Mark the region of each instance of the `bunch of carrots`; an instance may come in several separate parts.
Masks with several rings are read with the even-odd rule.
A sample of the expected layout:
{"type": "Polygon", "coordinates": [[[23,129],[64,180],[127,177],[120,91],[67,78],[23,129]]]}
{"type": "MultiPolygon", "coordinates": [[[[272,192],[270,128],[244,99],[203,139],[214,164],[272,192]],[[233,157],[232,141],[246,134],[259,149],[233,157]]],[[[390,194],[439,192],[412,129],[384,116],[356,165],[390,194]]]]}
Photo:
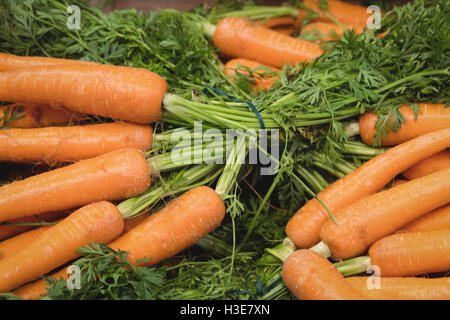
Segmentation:
{"type": "MultiPolygon", "coordinates": [[[[295,213],[286,226],[286,233],[297,249],[285,261],[283,267],[283,278],[290,291],[300,299],[450,299],[450,279],[446,277],[423,278],[414,276],[450,271],[450,151],[450,109],[440,105],[426,105],[417,119],[409,117],[410,109],[403,108],[406,120],[401,129],[388,134],[385,143],[394,147],[367,162],[350,174],[332,184],[295,213]],[[379,287],[373,287],[373,277],[344,277],[328,259],[330,257],[348,266],[364,257],[367,268],[378,269],[379,287]],[[401,174],[404,179],[388,189],[389,182],[401,174]],[[438,125],[443,118],[447,122],[438,125]],[[366,252],[368,256],[361,257],[366,252]]],[[[374,113],[361,116],[361,133],[365,141],[372,139],[375,128],[374,113]]]]}
{"type": "MultiPolygon", "coordinates": [[[[305,0],[300,8],[291,10],[291,16],[277,16],[254,20],[246,19],[242,12],[230,13],[230,17],[221,20],[216,29],[234,29],[236,25],[240,25],[240,33],[227,32],[224,39],[214,36],[214,42],[217,47],[222,49],[222,53],[231,58],[225,65],[224,70],[225,74],[233,77],[238,73],[249,77],[254,91],[267,90],[277,81],[279,69],[286,63],[290,63],[310,61],[319,56],[323,51],[320,44],[341,39],[344,31],[351,30],[356,33],[361,33],[367,30],[367,24],[371,15],[365,7],[337,0],[328,0],[326,9],[322,0],[305,0]],[[258,36],[263,47],[268,42],[273,43],[274,50],[267,50],[263,56],[258,51],[265,48],[252,45],[257,31],[241,32],[248,29],[258,30],[258,36]],[[235,48],[230,48],[228,43],[236,43],[235,48]],[[303,52],[304,58],[297,55],[302,52],[303,52]],[[239,17],[233,17],[234,13],[239,17]],[[295,37],[296,33],[301,36],[295,37]],[[274,48],[278,48],[277,53],[274,48]]],[[[268,16],[277,11],[272,7],[267,7],[263,10],[258,10],[259,14],[266,11],[268,16]]]]}
{"type": "MultiPolygon", "coordinates": [[[[152,148],[152,124],[162,116],[161,104],[167,85],[163,78],[145,69],[105,65],[96,63],[37,57],[22,57],[0,54],[1,100],[15,103],[2,108],[5,122],[8,114],[16,113],[16,117],[8,122],[8,128],[0,130],[1,161],[23,163],[46,163],[52,170],[0,186],[0,222],[7,223],[0,228],[0,292],[8,292],[20,287],[15,293],[24,298],[36,298],[45,293],[45,284],[33,281],[78,257],[77,249],[93,242],[104,243],[117,250],[127,251],[130,262],[151,258],[145,265],[152,265],[189,247],[220,224],[225,214],[225,204],[213,189],[203,186],[191,189],[172,201],[160,211],[130,223],[136,226],[127,227],[121,212],[113,202],[141,194],[150,187],[153,173],[144,153],[152,148]],[[93,114],[114,120],[101,123],[85,123],[93,114]],[[32,230],[23,226],[36,221],[54,221],[32,230]]],[[[63,268],[62,274],[68,276],[63,268]]]]}
{"type": "MultiPolygon", "coordinates": [[[[46,164],[51,170],[0,187],[0,292],[11,292],[25,299],[35,299],[46,293],[47,283],[40,277],[49,274],[56,279],[69,276],[61,267],[80,256],[76,249],[94,242],[104,243],[113,249],[127,252],[130,263],[146,260],[138,266],[154,265],[186,249],[220,225],[227,209],[221,194],[207,186],[196,186],[166,204],[160,211],[127,220],[115,202],[143,194],[149,189],[157,172],[147,155],[152,148],[154,133],[151,125],[160,120],[169,88],[165,80],[157,74],[145,69],[58,58],[22,57],[0,53],[0,101],[12,103],[0,108],[0,162],[46,164]],[[33,223],[44,224],[32,230],[33,223]]],[[[392,147],[329,186],[294,214],[286,227],[286,234],[296,248],[284,261],[282,278],[289,289],[298,299],[450,299],[450,282],[448,277],[426,279],[413,276],[450,271],[450,109],[443,104],[419,103],[420,112],[417,116],[407,104],[399,109],[405,121],[401,128],[382,137],[382,145],[392,147]],[[338,260],[350,267],[363,261],[365,265],[378,266],[381,272],[381,286],[373,291],[365,285],[367,277],[344,277],[328,258],[338,260]],[[407,180],[386,188],[400,174],[407,180]]],[[[279,78],[279,71],[287,65],[312,62],[324,53],[323,42],[338,40],[346,29],[364,33],[368,17],[367,8],[334,0],[327,0],[328,8],[323,9],[318,0],[306,0],[294,15],[254,20],[241,17],[225,17],[215,25],[205,25],[206,33],[227,62],[223,72],[233,80],[238,73],[248,78],[254,91],[270,90],[279,78]],[[319,32],[320,41],[307,41],[306,32],[319,32]]],[[[362,140],[371,146],[379,123],[377,114],[368,112],[361,115],[358,125],[362,140]]]]}

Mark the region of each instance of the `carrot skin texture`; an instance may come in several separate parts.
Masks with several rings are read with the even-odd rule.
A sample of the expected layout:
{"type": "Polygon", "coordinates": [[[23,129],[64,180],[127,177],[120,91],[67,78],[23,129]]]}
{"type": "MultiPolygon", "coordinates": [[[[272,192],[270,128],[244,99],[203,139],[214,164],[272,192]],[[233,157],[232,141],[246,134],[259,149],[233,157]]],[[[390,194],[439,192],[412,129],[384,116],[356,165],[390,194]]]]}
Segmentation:
{"type": "Polygon", "coordinates": [[[438,153],[418,163],[404,171],[402,174],[405,177],[409,180],[411,180],[422,177],[429,174],[443,169],[450,168],[450,150],[445,150],[438,153]]]}
{"type": "MultiPolygon", "coordinates": [[[[15,219],[6,222],[13,223],[37,223],[42,221],[46,222],[50,222],[66,217],[71,212],[65,211],[59,211],[55,212],[48,212],[34,216],[30,216],[23,218],[15,219]]],[[[24,225],[0,225],[0,241],[7,239],[22,233],[30,230],[36,228],[36,226],[24,225]]]]}
{"type": "Polygon", "coordinates": [[[308,14],[308,9],[317,13],[320,16],[314,20],[329,22],[334,22],[324,13],[329,13],[334,18],[342,24],[347,25],[356,26],[360,28],[366,27],[368,18],[372,14],[367,12],[367,8],[362,6],[349,3],[337,0],[327,0],[328,5],[328,9],[321,9],[321,0],[304,0],[303,4],[309,9],[299,8],[299,12],[295,23],[298,28],[300,28],[304,20],[308,14]]]}
{"type": "Polygon", "coordinates": [[[377,193],[355,202],[339,211],[334,215],[337,225],[330,219],[323,224],[321,231],[321,239],[329,248],[336,259],[347,259],[362,254],[376,241],[393,233],[410,222],[437,208],[447,204],[450,200],[450,169],[446,169],[392,188],[377,193]]]}
{"type": "Polygon", "coordinates": [[[246,75],[250,74],[244,70],[239,70],[239,65],[244,66],[250,69],[254,69],[260,67],[265,67],[271,70],[262,69],[253,71],[253,73],[261,74],[261,76],[253,77],[252,80],[256,83],[251,85],[251,86],[254,91],[265,90],[269,90],[278,78],[276,75],[272,76],[263,76],[268,71],[276,73],[280,71],[279,69],[266,66],[261,64],[257,62],[246,59],[231,59],[225,64],[224,69],[224,74],[228,76],[233,77],[238,72],[246,75]]]}
{"type": "Polygon", "coordinates": [[[90,63],[88,64],[64,64],[25,68],[0,73],[0,100],[7,101],[19,101],[27,103],[47,104],[51,106],[61,106],[80,113],[97,115],[131,122],[148,124],[159,120],[162,115],[161,104],[168,85],[166,81],[158,75],[145,69],[120,66],[115,66],[90,63]]]}
{"type": "Polygon", "coordinates": [[[443,229],[450,228],[450,205],[447,205],[432,211],[426,214],[411,222],[399,230],[399,232],[412,232],[423,231],[438,230],[443,229]]]}
{"type": "Polygon", "coordinates": [[[372,264],[378,266],[381,272],[381,277],[392,277],[411,276],[437,272],[444,272],[450,270],[450,229],[435,230],[418,232],[397,233],[379,240],[373,244],[369,250],[369,254],[372,264]]]}
{"type": "Polygon", "coordinates": [[[36,56],[21,56],[10,54],[4,53],[0,53],[0,72],[11,71],[19,69],[26,68],[41,66],[45,66],[65,64],[96,64],[91,62],[76,60],[57,58],[44,57],[36,56]]]}
{"type": "Polygon", "coordinates": [[[213,41],[216,48],[220,49],[222,53],[230,57],[238,58],[242,58],[259,62],[269,66],[280,68],[285,64],[294,64],[298,62],[307,62],[321,55],[323,50],[317,45],[311,42],[305,41],[288,36],[258,25],[248,19],[229,17],[221,20],[216,26],[213,41]]]}
{"type": "Polygon", "coordinates": [[[52,127],[25,129],[4,129],[0,131],[0,148],[2,152],[0,155],[0,161],[21,162],[44,162],[51,165],[67,162],[76,161],[92,158],[118,149],[131,148],[147,151],[151,148],[152,142],[152,128],[147,125],[143,125],[121,122],[114,122],[112,123],[106,123],[89,125],[60,127],[52,127]]]}
{"type": "Polygon", "coordinates": [[[374,278],[374,281],[379,281],[379,287],[370,289],[368,282],[369,277],[354,276],[346,278],[349,283],[368,300],[450,300],[450,277],[438,278],[426,278],[404,277],[386,277],[374,278]]]}
{"type": "Polygon", "coordinates": [[[111,203],[105,201],[101,201],[83,207],[76,211],[43,234],[37,238],[35,242],[24,248],[15,254],[4,259],[0,260],[0,292],[7,292],[25,283],[33,280],[47,273],[61,265],[79,256],[76,250],[83,246],[91,243],[91,241],[103,243],[107,243],[119,235],[123,229],[123,219],[118,208],[111,203]]]}
{"type": "MultiPolygon", "coordinates": [[[[450,129],[443,129],[416,138],[388,150],[382,154],[368,161],[356,170],[343,178],[336,181],[317,195],[325,204],[332,213],[334,213],[351,204],[363,198],[380,190],[391,180],[397,175],[421,160],[425,159],[432,155],[450,147],[450,129]]],[[[300,248],[309,248],[320,241],[320,231],[323,223],[329,219],[329,214],[317,199],[312,199],[306,205],[299,209],[289,221],[286,227],[286,232],[289,238],[300,248]]]]}
{"type": "Polygon", "coordinates": [[[300,300],[363,300],[362,296],[358,293],[326,258],[319,254],[313,251],[305,249],[299,249],[290,255],[285,261],[283,265],[282,274],[283,281],[292,293],[300,300]]]}
{"type": "Polygon", "coordinates": [[[149,217],[116,240],[109,245],[114,250],[121,250],[129,252],[128,256],[128,260],[132,263],[145,258],[152,258],[147,262],[139,265],[153,265],[191,246],[202,237],[209,233],[219,225],[223,219],[225,214],[225,206],[222,200],[213,189],[205,186],[201,186],[190,190],[173,200],[163,209],[149,217]]]}
{"type": "MultiPolygon", "coordinates": [[[[398,108],[405,120],[400,129],[395,132],[391,131],[385,136],[383,134],[380,142],[380,146],[391,146],[399,144],[424,134],[446,128],[450,128],[450,108],[445,108],[445,104],[437,104],[419,103],[417,104],[421,111],[418,115],[417,120],[415,120],[415,116],[409,105],[404,105],[398,108]]],[[[362,140],[367,144],[372,145],[374,141],[374,136],[377,130],[375,126],[378,119],[378,115],[372,112],[366,112],[360,116],[359,120],[360,134],[362,140]]],[[[392,123],[392,117],[388,120],[392,123]]]]}
{"type": "Polygon", "coordinates": [[[113,201],[135,196],[147,190],[151,183],[150,168],[142,152],[135,149],[121,149],[90,159],[83,160],[73,164],[4,185],[0,187],[0,221],[5,221],[33,215],[51,211],[58,211],[81,206],[98,201],[113,201]]]}
{"type": "Polygon", "coordinates": [[[53,226],[42,226],[37,228],[30,231],[25,232],[14,237],[0,242],[0,259],[3,259],[14,254],[20,250],[33,242],[37,237],[45,232],[53,226]]]}

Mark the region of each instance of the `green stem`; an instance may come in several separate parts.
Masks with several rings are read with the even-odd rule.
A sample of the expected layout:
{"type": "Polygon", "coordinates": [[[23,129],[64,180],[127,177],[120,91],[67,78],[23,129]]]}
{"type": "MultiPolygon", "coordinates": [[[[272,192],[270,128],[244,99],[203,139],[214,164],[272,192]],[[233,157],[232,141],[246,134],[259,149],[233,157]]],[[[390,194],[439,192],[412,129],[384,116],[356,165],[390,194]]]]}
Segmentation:
{"type": "Polygon", "coordinates": [[[246,17],[255,20],[263,19],[267,19],[284,16],[290,16],[296,18],[298,14],[298,10],[296,7],[288,6],[243,6],[240,10],[232,11],[219,15],[219,18],[228,17],[246,17]]]}

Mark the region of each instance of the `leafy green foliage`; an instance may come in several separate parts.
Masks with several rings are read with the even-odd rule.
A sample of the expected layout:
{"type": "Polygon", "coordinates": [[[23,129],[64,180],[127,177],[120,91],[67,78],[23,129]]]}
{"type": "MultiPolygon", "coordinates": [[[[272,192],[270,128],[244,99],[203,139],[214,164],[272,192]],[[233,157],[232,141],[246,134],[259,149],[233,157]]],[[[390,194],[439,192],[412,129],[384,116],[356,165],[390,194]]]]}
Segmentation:
{"type": "Polygon", "coordinates": [[[163,269],[159,268],[144,268],[133,265],[128,262],[126,252],[120,250],[115,251],[103,244],[95,243],[91,243],[91,245],[78,249],[83,256],[72,264],[80,267],[80,289],[69,289],[66,280],[60,279],[48,278],[49,285],[48,292],[42,299],[74,300],[79,300],[86,299],[90,300],[95,299],[102,300],[106,299],[125,300],[158,299],[157,291],[164,285],[165,274],[163,269]]]}

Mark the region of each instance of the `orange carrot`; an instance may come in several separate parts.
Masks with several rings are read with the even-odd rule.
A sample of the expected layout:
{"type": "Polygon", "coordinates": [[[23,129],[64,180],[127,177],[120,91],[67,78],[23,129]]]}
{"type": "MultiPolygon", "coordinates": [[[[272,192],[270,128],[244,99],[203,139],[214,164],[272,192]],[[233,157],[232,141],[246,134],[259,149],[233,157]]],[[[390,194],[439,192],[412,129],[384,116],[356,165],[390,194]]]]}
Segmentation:
{"type": "Polygon", "coordinates": [[[158,75],[142,68],[137,68],[89,63],[90,64],[67,64],[33,67],[14,70],[0,73],[0,101],[19,101],[28,103],[45,104],[53,106],[62,106],[68,109],[82,113],[91,114],[138,123],[151,123],[158,120],[162,115],[161,106],[163,97],[167,89],[167,83],[158,75]]]}
{"type": "Polygon", "coordinates": [[[288,26],[282,26],[272,27],[271,29],[279,33],[284,34],[289,36],[295,31],[295,27],[290,25],[286,25],[288,26]]]}
{"type": "Polygon", "coordinates": [[[251,85],[254,91],[263,90],[269,90],[278,78],[278,76],[274,75],[268,76],[264,74],[271,73],[275,73],[279,72],[279,69],[274,68],[263,65],[257,62],[245,59],[231,59],[225,64],[224,69],[224,74],[232,77],[238,73],[249,75],[249,72],[241,68],[244,67],[255,70],[250,70],[252,74],[257,74],[251,78],[255,83],[251,85]]]}
{"type": "Polygon", "coordinates": [[[438,153],[418,163],[404,171],[402,175],[408,179],[411,180],[422,177],[429,174],[446,168],[450,168],[450,150],[445,150],[438,153]]]}
{"type": "Polygon", "coordinates": [[[370,279],[368,277],[356,276],[346,278],[349,283],[368,300],[450,300],[450,277],[438,278],[397,277],[382,277],[370,279]],[[379,281],[379,286],[374,287],[375,281],[379,281]],[[371,283],[372,279],[374,283],[371,283]]]}
{"type": "MultiPolygon", "coordinates": [[[[225,207],[223,202],[213,189],[203,186],[190,190],[172,201],[163,209],[152,215],[141,215],[146,218],[133,227],[109,245],[113,249],[127,251],[129,263],[135,263],[138,259],[151,258],[147,263],[141,265],[153,265],[189,247],[220,224],[225,214],[225,207]]],[[[36,299],[46,294],[48,285],[44,278],[35,282],[28,284],[13,292],[15,294],[25,299],[36,299]]],[[[63,269],[51,275],[52,278],[60,278],[67,279],[67,271],[63,269]]]]}
{"type": "Polygon", "coordinates": [[[356,26],[360,28],[366,27],[368,19],[374,13],[367,13],[367,8],[363,6],[353,4],[337,0],[327,0],[327,6],[324,8],[322,0],[303,0],[303,7],[299,8],[299,12],[296,21],[296,26],[300,28],[304,20],[312,13],[317,16],[312,19],[315,20],[330,22],[334,22],[333,19],[335,19],[342,24],[347,25],[356,26]]]}
{"type": "Polygon", "coordinates": [[[37,237],[44,233],[52,227],[52,225],[46,225],[20,234],[12,238],[0,242],[0,259],[2,259],[12,255],[16,253],[25,247],[33,243],[37,237]]]}
{"type": "MultiPolygon", "coordinates": [[[[48,287],[48,283],[44,278],[39,280],[35,281],[25,285],[13,291],[12,293],[18,296],[23,299],[31,300],[35,300],[43,295],[47,294],[48,287]]],[[[63,278],[61,279],[66,280],[68,277],[67,268],[64,268],[59,271],[54,273],[49,277],[57,279],[63,278]]]]}
{"type": "Polygon", "coordinates": [[[44,222],[52,222],[58,219],[66,217],[69,213],[68,211],[58,211],[56,212],[48,212],[34,216],[31,216],[8,221],[4,222],[7,224],[0,224],[0,241],[7,239],[22,233],[28,231],[37,227],[32,225],[22,225],[25,224],[30,224],[44,222]]]}
{"type": "Polygon", "coordinates": [[[305,249],[300,249],[289,255],[283,264],[282,275],[284,282],[288,288],[298,299],[305,300],[363,300],[362,296],[355,290],[339,272],[328,260],[319,254],[313,251],[305,249]]]}
{"type": "Polygon", "coordinates": [[[125,233],[127,232],[142,222],[148,218],[151,213],[149,212],[145,212],[133,218],[126,218],[124,221],[124,228],[123,232],[125,233]]]}
{"type": "Polygon", "coordinates": [[[291,37],[277,32],[268,28],[260,26],[248,19],[242,18],[229,17],[223,19],[216,25],[213,40],[215,47],[221,50],[222,53],[230,57],[242,58],[256,61],[271,66],[280,68],[285,64],[294,64],[298,62],[307,62],[321,55],[323,50],[316,44],[291,37]]]}
{"type": "Polygon", "coordinates": [[[5,221],[51,211],[65,210],[71,208],[77,207],[101,200],[113,201],[130,197],[140,194],[149,188],[151,180],[150,175],[150,168],[143,153],[135,149],[120,149],[91,159],[87,159],[70,165],[7,184],[0,187],[0,221],[5,221]]]}
{"type": "Polygon", "coordinates": [[[57,125],[64,125],[72,123],[77,123],[87,118],[87,117],[78,113],[67,110],[63,108],[55,109],[48,106],[40,105],[26,104],[16,103],[0,107],[0,125],[4,121],[3,118],[7,110],[20,110],[17,108],[21,108],[19,113],[20,119],[13,121],[7,123],[7,128],[30,128],[43,127],[57,125]]]}
{"type": "Polygon", "coordinates": [[[389,189],[380,192],[359,200],[337,212],[334,216],[337,224],[330,219],[323,224],[321,231],[321,239],[327,245],[334,257],[341,259],[347,259],[362,254],[376,241],[392,233],[421,216],[435,209],[447,204],[450,200],[450,168],[449,168],[389,189]]]}
{"type": "Polygon", "coordinates": [[[225,206],[222,200],[213,189],[205,186],[201,186],[190,190],[173,200],[163,209],[149,217],[116,240],[109,245],[112,249],[117,250],[127,251],[129,263],[134,263],[138,260],[152,258],[147,262],[140,265],[153,265],[191,246],[202,237],[209,233],[219,225],[223,219],[225,214],[225,206]]]}
{"type": "MultiPolygon", "coordinates": [[[[419,103],[417,104],[421,111],[418,115],[417,120],[415,120],[415,115],[409,105],[404,105],[398,108],[405,121],[396,132],[390,131],[385,137],[383,134],[379,145],[386,146],[390,146],[399,144],[416,137],[430,132],[446,128],[450,128],[450,108],[445,108],[443,104],[437,104],[419,103]]],[[[376,131],[377,131],[376,124],[378,120],[378,115],[372,112],[365,112],[359,119],[360,134],[363,141],[367,144],[373,144],[376,131]]],[[[392,115],[389,120],[392,125],[392,115]]]]}
{"type": "MultiPolygon", "coordinates": [[[[301,29],[301,35],[305,35],[308,33],[318,33],[318,36],[324,35],[320,37],[320,40],[324,41],[337,40],[341,38],[343,33],[344,33],[344,29],[338,25],[334,23],[318,21],[314,22],[308,24],[301,29]]],[[[356,33],[361,33],[364,29],[356,26],[350,26],[347,28],[355,30],[356,33]]]]}
{"type": "Polygon", "coordinates": [[[442,229],[440,230],[435,230],[416,232],[397,233],[384,238],[374,243],[369,250],[369,255],[371,260],[371,264],[379,267],[382,277],[410,276],[436,272],[444,272],[450,270],[450,229],[442,229]]]}
{"type": "Polygon", "coordinates": [[[126,148],[135,148],[143,151],[147,151],[151,148],[152,142],[152,128],[147,125],[143,125],[121,122],[76,126],[21,129],[17,128],[9,129],[4,129],[0,131],[0,161],[21,162],[40,162],[44,161],[48,164],[53,165],[64,162],[77,161],[92,158],[111,151],[126,148]]]}
{"type": "Polygon", "coordinates": [[[450,205],[447,205],[432,211],[422,216],[408,224],[399,230],[399,232],[412,232],[423,231],[438,230],[443,229],[450,228],[450,205]]]}
{"type": "Polygon", "coordinates": [[[34,242],[13,255],[0,260],[0,292],[4,292],[9,291],[25,283],[33,280],[79,256],[77,249],[92,242],[107,243],[119,235],[123,229],[123,219],[120,212],[117,207],[107,201],[103,201],[88,205],[76,211],[37,238],[34,242]]]}
{"type": "Polygon", "coordinates": [[[276,17],[267,19],[255,20],[256,24],[261,25],[267,28],[273,28],[293,25],[295,22],[295,18],[290,16],[283,16],[279,17],[276,17]]]}
{"type": "MultiPolygon", "coordinates": [[[[382,154],[368,161],[356,170],[335,182],[321,192],[317,196],[327,207],[333,213],[363,198],[380,190],[397,175],[421,160],[425,159],[438,152],[450,147],[450,128],[423,135],[388,150],[382,154]]],[[[289,238],[300,248],[309,248],[320,241],[320,230],[324,222],[330,218],[327,211],[317,199],[312,199],[306,205],[299,209],[287,224],[286,231],[289,238]]]]}
{"type": "Polygon", "coordinates": [[[402,179],[395,179],[393,182],[392,187],[393,187],[404,184],[408,182],[408,180],[402,179]]]}
{"type": "Polygon", "coordinates": [[[25,68],[41,66],[45,66],[65,64],[70,64],[89,63],[93,64],[94,63],[76,60],[56,58],[43,57],[37,56],[19,56],[11,54],[4,53],[0,53],[0,72],[10,71],[25,68]]]}

